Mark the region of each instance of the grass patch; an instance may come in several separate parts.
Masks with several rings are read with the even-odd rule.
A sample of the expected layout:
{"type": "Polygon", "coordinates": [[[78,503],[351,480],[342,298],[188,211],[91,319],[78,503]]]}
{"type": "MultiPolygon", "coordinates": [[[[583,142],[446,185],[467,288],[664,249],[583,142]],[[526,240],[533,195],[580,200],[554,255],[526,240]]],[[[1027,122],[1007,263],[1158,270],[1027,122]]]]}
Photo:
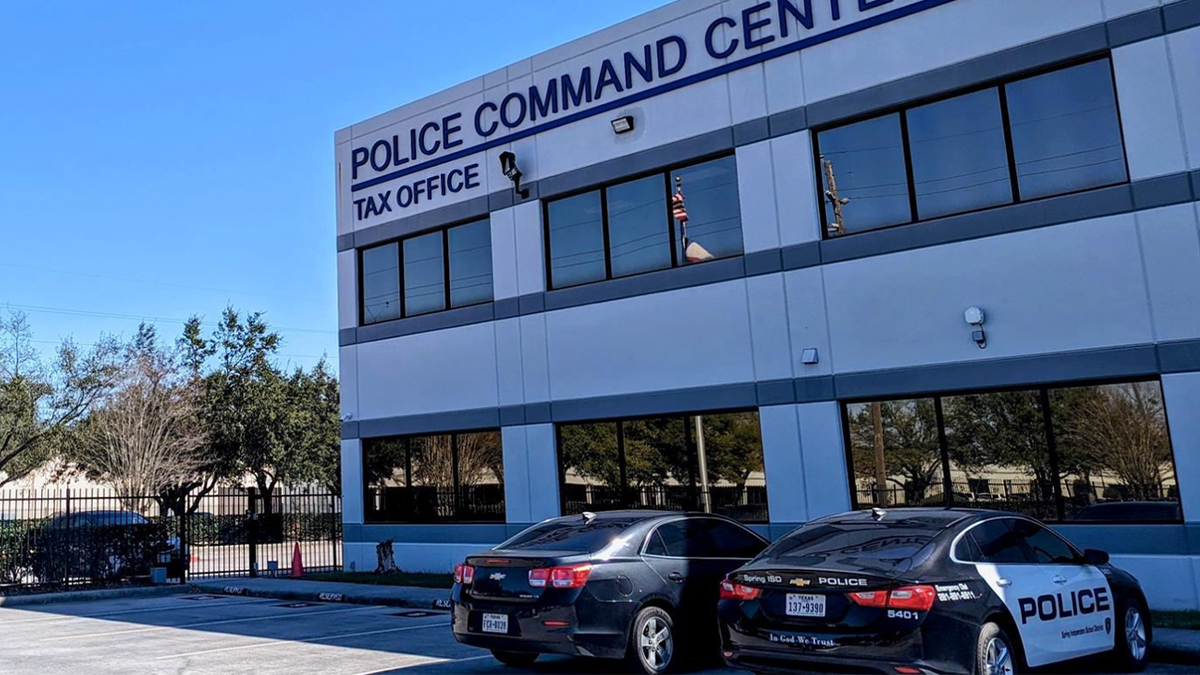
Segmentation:
{"type": "Polygon", "coordinates": [[[365,584],[374,585],[408,586],[428,588],[443,588],[450,589],[453,585],[453,575],[446,574],[401,572],[388,575],[363,572],[328,572],[322,573],[305,574],[303,580],[365,584]]]}
{"type": "Polygon", "coordinates": [[[1158,628],[1200,630],[1200,612],[1194,611],[1152,611],[1153,627],[1158,628]]]}

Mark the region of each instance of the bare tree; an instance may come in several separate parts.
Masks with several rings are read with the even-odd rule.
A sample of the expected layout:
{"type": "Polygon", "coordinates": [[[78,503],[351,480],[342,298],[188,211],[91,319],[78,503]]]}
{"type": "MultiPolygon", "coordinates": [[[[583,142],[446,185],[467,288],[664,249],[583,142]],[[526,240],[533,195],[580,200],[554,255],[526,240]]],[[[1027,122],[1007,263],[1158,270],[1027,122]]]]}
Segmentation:
{"type": "Polygon", "coordinates": [[[143,512],[150,500],[173,486],[192,480],[203,465],[201,451],[207,445],[207,434],[199,416],[200,400],[198,389],[179,365],[174,353],[155,346],[153,328],[144,326],[128,352],[128,361],[115,392],[93,412],[79,434],[77,458],[89,473],[109,483],[121,497],[127,508],[143,512]]]}
{"type": "Polygon", "coordinates": [[[93,406],[111,390],[119,371],[120,346],[113,338],[103,337],[88,351],[82,351],[70,340],[62,342],[52,366],[43,366],[31,344],[32,334],[24,314],[11,313],[6,317],[0,314],[0,486],[25,477],[46,463],[58,452],[72,426],[83,418],[93,406]]]}

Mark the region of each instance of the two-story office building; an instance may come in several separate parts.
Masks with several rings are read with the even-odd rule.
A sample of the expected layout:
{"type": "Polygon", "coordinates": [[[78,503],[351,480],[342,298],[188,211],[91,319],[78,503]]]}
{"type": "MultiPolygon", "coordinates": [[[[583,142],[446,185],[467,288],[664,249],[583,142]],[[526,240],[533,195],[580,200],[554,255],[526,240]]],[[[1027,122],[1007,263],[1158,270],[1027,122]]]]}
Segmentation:
{"type": "Polygon", "coordinates": [[[346,565],[374,570],[377,542],[392,539],[401,568],[441,570],[533,522],[567,513],[634,506],[710,510],[748,521],[773,538],[814,517],[855,507],[945,504],[1011,509],[1046,519],[1081,545],[1102,548],[1141,577],[1156,607],[1200,608],[1200,0],[682,0],[342,130],[335,134],[346,565]]]}

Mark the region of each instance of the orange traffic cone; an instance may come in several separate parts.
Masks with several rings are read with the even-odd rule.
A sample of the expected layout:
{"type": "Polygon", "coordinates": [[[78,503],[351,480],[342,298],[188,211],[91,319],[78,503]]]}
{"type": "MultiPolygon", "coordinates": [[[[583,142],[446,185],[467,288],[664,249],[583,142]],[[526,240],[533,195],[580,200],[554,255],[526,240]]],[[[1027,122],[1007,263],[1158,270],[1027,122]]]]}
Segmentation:
{"type": "Polygon", "coordinates": [[[303,567],[302,556],[299,545],[297,542],[294,548],[291,572],[291,578],[299,578],[303,576],[303,567]]]}

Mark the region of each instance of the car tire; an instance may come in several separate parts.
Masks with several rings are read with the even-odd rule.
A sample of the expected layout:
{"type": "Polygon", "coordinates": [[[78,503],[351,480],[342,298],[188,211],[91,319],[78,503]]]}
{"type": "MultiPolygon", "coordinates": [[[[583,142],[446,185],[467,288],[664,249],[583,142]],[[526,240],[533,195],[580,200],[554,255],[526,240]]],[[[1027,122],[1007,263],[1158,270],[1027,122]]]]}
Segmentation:
{"type": "Polygon", "coordinates": [[[492,649],[491,652],[494,658],[506,666],[519,667],[526,667],[531,665],[539,658],[540,654],[535,652],[518,652],[492,649]]]}
{"type": "Polygon", "coordinates": [[[630,668],[636,672],[648,675],[657,675],[676,671],[679,659],[675,647],[676,639],[673,619],[667,611],[658,607],[647,607],[640,610],[635,616],[631,626],[626,658],[630,668]]]}
{"type": "Polygon", "coordinates": [[[1130,596],[1118,603],[1115,619],[1115,634],[1113,656],[1120,670],[1124,672],[1139,672],[1146,669],[1152,635],[1152,627],[1150,623],[1150,616],[1143,602],[1135,596],[1130,596]]]}
{"type": "Polygon", "coordinates": [[[974,672],[978,675],[1015,675],[1019,671],[1017,647],[1015,643],[999,625],[995,623],[989,622],[984,624],[980,631],[977,641],[974,672]]]}

